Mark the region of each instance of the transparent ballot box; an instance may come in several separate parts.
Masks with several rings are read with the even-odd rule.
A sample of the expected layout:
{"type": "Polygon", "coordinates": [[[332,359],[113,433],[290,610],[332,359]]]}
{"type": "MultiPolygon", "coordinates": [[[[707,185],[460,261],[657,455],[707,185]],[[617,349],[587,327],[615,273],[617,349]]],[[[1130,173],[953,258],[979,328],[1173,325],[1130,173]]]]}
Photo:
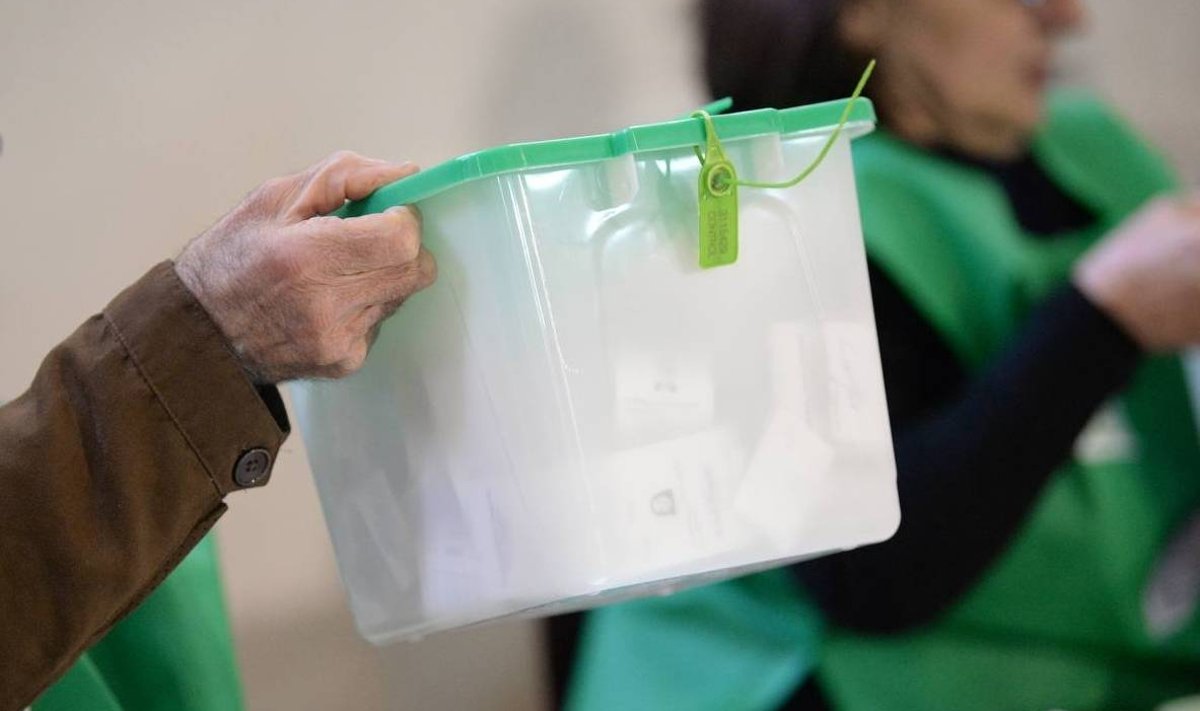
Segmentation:
{"type": "Polygon", "coordinates": [[[870,102],[864,100],[673,121],[594,136],[500,147],[465,156],[392,184],[342,211],[349,216],[415,203],[423,215],[424,243],[437,259],[440,277],[387,320],[363,369],[346,380],[297,383],[291,393],[351,606],[361,633],[376,644],[515,614],[552,614],[732,576],[885,539],[899,524],[895,473],[851,159],[852,140],[875,126],[870,102]],[[733,221],[736,258],[720,267],[702,268],[704,188],[700,155],[715,138],[742,181],[781,181],[810,166],[833,136],[827,156],[809,176],[791,188],[738,187],[720,219],[733,221]],[[843,110],[850,112],[844,130],[834,133],[843,110]]]}

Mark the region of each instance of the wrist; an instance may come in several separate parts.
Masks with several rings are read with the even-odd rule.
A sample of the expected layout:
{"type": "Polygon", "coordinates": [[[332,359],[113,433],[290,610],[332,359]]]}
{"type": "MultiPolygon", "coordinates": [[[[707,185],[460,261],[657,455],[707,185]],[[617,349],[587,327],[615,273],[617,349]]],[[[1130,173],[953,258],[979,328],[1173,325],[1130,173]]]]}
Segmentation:
{"type": "Polygon", "coordinates": [[[1099,312],[1106,317],[1118,328],[1141,350],[1152,350],[1154,345],[1139,326],[1138,320],[1132,313],[1128,306],[1136,296],[1129,281],[1123,278],[1120,271],[1111,269],[1101,260],[1084,258],[1076,268],[1071,281],[1076,290],[1099,312]]]}
{"type": "Polygon", "coordinates": [[[210,318],[246,375],[254,385],[273,385],[273,381],[266,377],[247,355],[245,349],[233,333],[228,320],[220,307],[218,298],[213,294],[200,266],[190,256],[190,250],[185,250],[173,264],[176,275],[187,290],[210,318]]]}

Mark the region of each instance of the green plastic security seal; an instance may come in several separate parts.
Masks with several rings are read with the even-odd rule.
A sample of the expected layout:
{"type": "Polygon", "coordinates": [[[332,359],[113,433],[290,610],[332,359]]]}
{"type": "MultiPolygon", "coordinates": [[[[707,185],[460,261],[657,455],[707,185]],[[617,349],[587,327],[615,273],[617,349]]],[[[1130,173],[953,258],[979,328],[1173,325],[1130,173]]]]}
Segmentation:
{"type": "MultiPolygon", "coordinates": [[[[615,133],[500,146],[456,158],[381,188],[365,199],[349,203],[333,214],[345,217],[381,212],[392,206],[413,204],[465,183],[514,172],[570,166],[608,160],[632,153],[708,145],[705,125],[693,118],[686,117],[672,121],[631,127],[615,133]]],[[[723,141],[769,134],[792,134],[835,126],[844,114],[849,125],[875,122],[876,116],[869,100],[862,98],[855,102],[841,100],[781,110],[763,109],[711,117],[713,128],[723,141]]]]}
{"type": "Polygon", "coordinates": [[[709,109],[722,110],[729,105],[719,101],[692,114],[693,118],[702,118],[706,139],[706,149],[702,152],[698,147],[694,150],[701,164],[698,195],[700,267],[705,268],[728,265],[736,262],[738,249],[738,186],[766,189],[788,189],[807,179],[822,163],[841,134],[875,67],[875,61],[871,60],[861,76],[836,125],[814,160],[802,171],[792,178],[781,182],[764,182],[739,180],[735,168],[725,155],[709,109]]]}
{"type": "Polygon", "coordinates": [[[712,116],[704,110],[694,113],[705,122],[706,147],[703,152],[696,148],[697,156],[701,163],[698,182],[699,240],[699,262],[702,269],[733,264],[738,258],[738,181],[736,170],[725,154],[712,123],[712,116]]]}

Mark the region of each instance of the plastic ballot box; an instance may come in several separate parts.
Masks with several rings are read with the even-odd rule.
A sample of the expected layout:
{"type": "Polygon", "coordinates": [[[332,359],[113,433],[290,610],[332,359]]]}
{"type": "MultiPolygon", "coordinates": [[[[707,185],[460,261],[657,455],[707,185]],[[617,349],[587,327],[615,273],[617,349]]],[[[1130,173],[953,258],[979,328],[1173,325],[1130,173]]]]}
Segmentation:
{"type": "Polygon", "coordinates": [[[733,576],[886,539],[899,524],[894,465],[851,159],[852,141],[875,126],[871,103],[862,100],[671,121],[600,135],[499,147],[468,155],[394,183],[341,211],[351,216],[411,203],[422,211],[424,243],[440,265],[437,283],[413,297],[385,324],[363,369],[346,380],[298,383],[291,391],[343,579],[360,633],[377,644],[506,616],[557,613],[733,576]],[[800,183],[770,185],[819,163],[800,183]]]}

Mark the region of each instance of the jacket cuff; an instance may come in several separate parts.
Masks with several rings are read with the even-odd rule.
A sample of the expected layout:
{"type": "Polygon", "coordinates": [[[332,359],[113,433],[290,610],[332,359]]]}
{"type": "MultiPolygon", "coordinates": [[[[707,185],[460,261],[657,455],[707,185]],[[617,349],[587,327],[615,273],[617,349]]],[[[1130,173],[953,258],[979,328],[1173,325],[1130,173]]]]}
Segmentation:
{"type": "Polygon", "coordinates": [[[277,388],[253,385],[214,321],[177,276],[172,261],[159,264],[110,303],[103,311],[137,368],[204,467],[221,497],[234,490],[266,485],[279,448],[291,430],[277,388]]]}

